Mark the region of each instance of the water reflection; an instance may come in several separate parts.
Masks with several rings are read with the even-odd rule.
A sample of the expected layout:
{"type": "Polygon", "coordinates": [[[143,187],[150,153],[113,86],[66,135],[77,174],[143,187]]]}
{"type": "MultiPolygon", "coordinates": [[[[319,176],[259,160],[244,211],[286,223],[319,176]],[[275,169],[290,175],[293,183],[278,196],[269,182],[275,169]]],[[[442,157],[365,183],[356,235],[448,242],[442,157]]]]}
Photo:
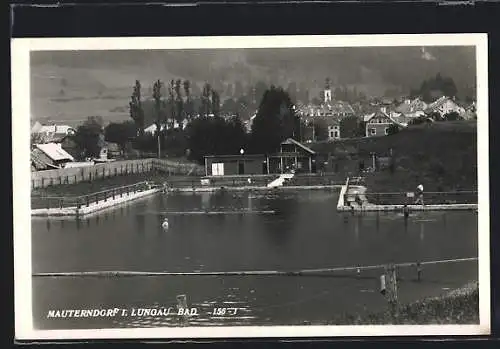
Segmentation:
{"type": "Polygon", "coordinates": [[[136,230],[139,234],[143,234],[145,231],[145,218],[146,220],[145,214],[138,214],[135,216],[136,224],[136,230]]]}
{"type": "Polygon", "coordinates": [[[360,214],[356,217],[358,218],[354,220],[354,229],[355,237],[356,241],[359,241],[359,232],[360,228],[361,214],[360,214]]]}

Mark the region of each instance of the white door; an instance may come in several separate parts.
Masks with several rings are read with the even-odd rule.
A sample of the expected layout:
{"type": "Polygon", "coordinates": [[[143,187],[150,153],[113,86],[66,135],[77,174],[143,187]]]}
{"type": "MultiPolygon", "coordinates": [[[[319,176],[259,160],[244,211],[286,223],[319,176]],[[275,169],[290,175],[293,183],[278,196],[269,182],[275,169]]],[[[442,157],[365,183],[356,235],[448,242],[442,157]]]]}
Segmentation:
{"type": "Polygon", "coordinates": [[[222,163],[213,163],[212,166],[212,175],[215,176],[223,176],[224,174],[224,164],[222,163]]]}

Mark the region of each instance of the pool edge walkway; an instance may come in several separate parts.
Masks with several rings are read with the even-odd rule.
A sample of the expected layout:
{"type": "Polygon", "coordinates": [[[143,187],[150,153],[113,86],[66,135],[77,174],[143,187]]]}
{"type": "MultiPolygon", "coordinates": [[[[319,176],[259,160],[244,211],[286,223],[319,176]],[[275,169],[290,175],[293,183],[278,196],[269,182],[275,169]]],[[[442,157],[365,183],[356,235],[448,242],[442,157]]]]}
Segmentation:
{"type": "Polygon", "coordinates": [[[155,188],[135,193],[126,194],[122,197],[118,197],[114,199],[110,198],[106,200],[102,200],[96,203],[92,203],[87,206],[82,206],[79,208],[75,206],[62,208],[53,208],[31,209],[31,217],[40,217],[63,216],[77,216],[75,217],[84,216],[90,214],[109,208],[136,200],[142,198],[161,192],[163,188],[155,188]]]}
{"type": "MultiPolygon", "coordinates": [[[[401,211],[405,205],[401,204],[387,205],[379,205],[366,202],[367,203],[362,205],[356,204],[357,205],[346,204],[344,201],[345,194],[348,194],[348,187],[363,188],[367,189],[362,186],[350,186],[347,184],[342,186],[337,205],[337,211],[342,212],[380,212],[401,211]]],[[[478,210],[478,204],[468,204],[464,203],[462,204],[442,204],[420,205],[406,205],[410,211],[432,211],[455,210],[455,211],[462,210],[478,210]]]]}

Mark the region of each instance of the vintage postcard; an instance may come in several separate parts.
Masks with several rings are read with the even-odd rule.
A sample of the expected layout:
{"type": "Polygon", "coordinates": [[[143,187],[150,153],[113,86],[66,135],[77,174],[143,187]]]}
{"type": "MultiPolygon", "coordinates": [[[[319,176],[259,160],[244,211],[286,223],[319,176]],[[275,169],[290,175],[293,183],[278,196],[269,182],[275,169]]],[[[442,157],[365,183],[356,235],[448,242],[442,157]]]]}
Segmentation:
{"type": "Polygon", "coordinates": [[[486,34],[404,35],[18,39],[12,39],[12,102],[16,340],[71,339],[299,337],[409,335],[477,335],[490,333],[488,130],[488,67],[486,34]]]}

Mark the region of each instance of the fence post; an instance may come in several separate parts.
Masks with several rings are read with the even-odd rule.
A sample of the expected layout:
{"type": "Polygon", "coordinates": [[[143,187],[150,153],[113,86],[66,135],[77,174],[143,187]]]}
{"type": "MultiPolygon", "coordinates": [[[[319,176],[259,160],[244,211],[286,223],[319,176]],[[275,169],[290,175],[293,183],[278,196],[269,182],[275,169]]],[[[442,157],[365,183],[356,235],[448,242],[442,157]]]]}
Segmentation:
{"type": "Polygon", "coordinates": [[[385,295],[388,302],[389,308],[393,322],[397,323],[398,319],[398,310],[397,279],[396,268],[394,264],[390,264],[384,268],[384,272],[386,284],[386,288],[385,295]]]}
{"type": "Polygon", "coordinates": [[[104,202],[108,201],[107,200],[107,191],[104,191],[104,202]]]}
{"type": "Polygon", "coordinates": [[[85,196],[86,200],[86,205],[88,208],[89,204],[89,195],[87,195],[85,196]]]}
{"type": "Polygon", "coordinates": [[[187,299],[186,295],[179,295],[175,298],[177,298],[177,303],[178,314],[182,316],[181,319],[181,325],[183,326],[187,325],[188,321],[188,313],[189,311],[187,305],[187,299]]]}
{"type": "Polygon", "coordinates": [[[115,190],[113,187],[112,192],[112,198],[114,201],[115,197],[115,190]]]}

